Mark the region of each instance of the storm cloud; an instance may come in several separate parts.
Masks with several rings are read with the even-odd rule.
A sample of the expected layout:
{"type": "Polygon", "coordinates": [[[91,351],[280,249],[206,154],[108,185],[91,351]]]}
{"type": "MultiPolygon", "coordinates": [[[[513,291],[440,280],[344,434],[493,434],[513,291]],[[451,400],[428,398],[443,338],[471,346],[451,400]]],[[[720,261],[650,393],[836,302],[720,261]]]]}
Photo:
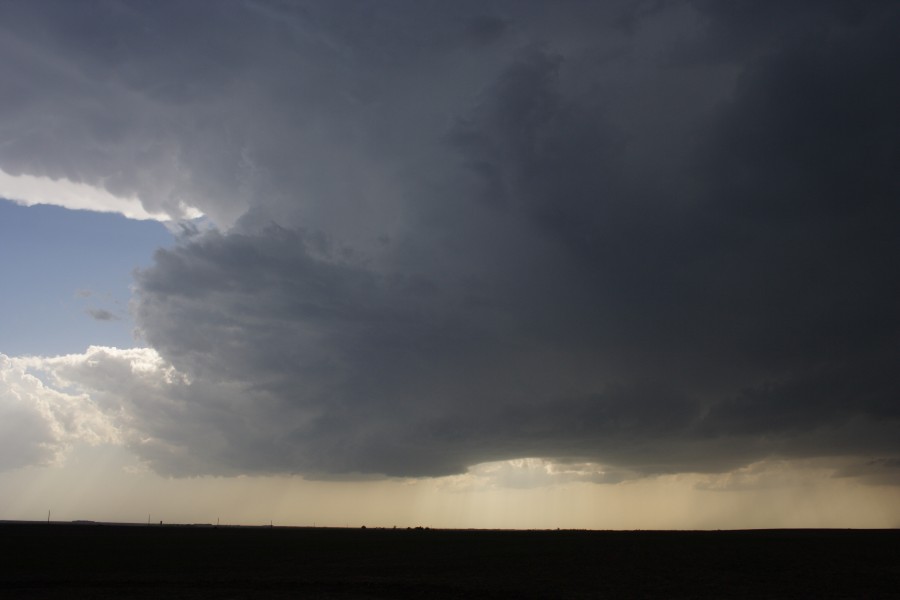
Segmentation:
{"type": "MultiPolygon", "coordinates": [[[[125,375],[98,380],[96,368],[55,365],[59,378],[129,418],[136,451],[162,473],[294,472],[323,476],[346,473],[424,476],[458,473],[477,463],[527,457],[608,465],[616,472],[639,474],[729,470],[769,458],[853,459],[893,465],[900,456],[900,235],[900,181],[895,174],[900,136],[900,7],[893,3],[533,2],[244,2],[206,5],[124,2],[3,4],[0,43],[11,56],[0,68],[15,89],[0,105],[0,168],[9,173],[70,179],[140,199],[146,210],[183,218],[189,206],[205,213],[213,226],[188,227],[177,246],[157,251],[153,265],[137,273],[133,311],[143,337],[160,362],[151,372],[178,374],[135,395],[125,375]]],[[[120,365],[123,357],[109,350],[90,364],[120,365]]]]}

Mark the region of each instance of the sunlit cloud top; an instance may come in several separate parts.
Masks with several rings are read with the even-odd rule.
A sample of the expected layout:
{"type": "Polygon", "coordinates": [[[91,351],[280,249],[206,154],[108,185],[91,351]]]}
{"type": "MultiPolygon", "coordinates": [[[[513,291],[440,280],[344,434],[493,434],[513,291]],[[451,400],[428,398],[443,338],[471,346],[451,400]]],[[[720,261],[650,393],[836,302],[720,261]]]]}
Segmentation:
{"type": "MultiPolygon", "coordinates": [[[[119,197],[104,189],[66,179],[53,179],[28,175],[12,175],[0,170],[0,197],[26,206],[41,205],[54,205],[73,210],[86,210],[100,212],[117,213],[131,219],[144,220],[171,221],[172,215],[163,212],[149,213],[136,197],[119,197]]],[[[203,215],[196,209],[181,205],[179,209],[180,217],[192,220],[203,215]]]]}

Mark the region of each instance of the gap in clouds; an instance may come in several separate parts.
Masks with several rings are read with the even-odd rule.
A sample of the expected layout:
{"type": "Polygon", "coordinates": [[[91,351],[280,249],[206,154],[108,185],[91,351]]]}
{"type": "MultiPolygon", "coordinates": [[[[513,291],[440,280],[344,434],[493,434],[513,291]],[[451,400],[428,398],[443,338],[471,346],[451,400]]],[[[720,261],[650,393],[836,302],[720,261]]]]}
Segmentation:
{"type": "Polygon", "coordinates": [[[8,355],[54,355],[81,352],[92,343],[128,348],[136,344],[130,308],[134,268],[149,264],[157,248],[173,246],[177,236],[169,229],[173,224],[150,220],[138,221],[120,215],[42,205],[27,207],[0,199],[0,253],[4,258],[0,267],[0,333],[0,351],[8,355]]]}

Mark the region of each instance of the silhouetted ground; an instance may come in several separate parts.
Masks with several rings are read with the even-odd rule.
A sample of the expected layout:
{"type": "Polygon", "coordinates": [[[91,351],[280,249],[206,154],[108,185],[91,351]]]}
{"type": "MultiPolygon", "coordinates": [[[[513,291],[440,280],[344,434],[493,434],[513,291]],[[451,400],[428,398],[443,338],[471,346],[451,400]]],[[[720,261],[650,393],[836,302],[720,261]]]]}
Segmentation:
{"type": "Polygon", "coordinates": [[[468,598],[900,598],[900,530],[793,530],[697,532],[487,531],[374,529],[190,527],[7,523],[0,525],[0,596],[14,598],[468,598]]]}

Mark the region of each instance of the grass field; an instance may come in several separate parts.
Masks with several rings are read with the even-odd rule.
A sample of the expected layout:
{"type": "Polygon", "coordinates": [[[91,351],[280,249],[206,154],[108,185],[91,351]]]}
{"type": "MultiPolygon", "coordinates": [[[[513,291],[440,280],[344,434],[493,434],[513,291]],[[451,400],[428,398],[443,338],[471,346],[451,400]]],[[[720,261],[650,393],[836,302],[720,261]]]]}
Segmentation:
{"type": "Polygon", "coordinates": [[[140,525],[6,523],[0,526],[0,596],[12,598],[606,598],[782,598],[900,598],[900,530],[773,530],[708,532],[496,531],[217,527],[140,525]]]}

